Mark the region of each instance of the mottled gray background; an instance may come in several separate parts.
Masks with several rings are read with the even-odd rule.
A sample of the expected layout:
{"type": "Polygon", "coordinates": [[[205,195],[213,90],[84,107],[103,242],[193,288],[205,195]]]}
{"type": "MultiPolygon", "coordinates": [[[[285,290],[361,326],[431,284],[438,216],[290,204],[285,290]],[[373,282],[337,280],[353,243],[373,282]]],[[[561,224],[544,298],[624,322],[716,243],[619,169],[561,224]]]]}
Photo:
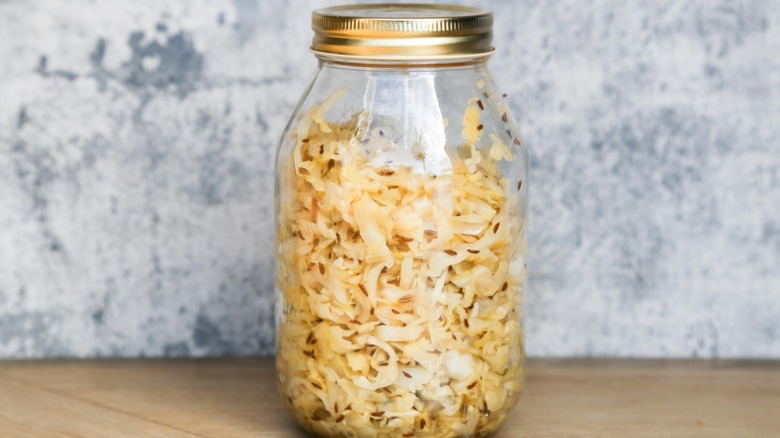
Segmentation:
{"type": "MultiPolygon", "coordinates": [[[[272,162],[276,140],[316,64],[309,52],[309,11],[329,1],[110,1],[0,0],[0,357],[272,354],[272,162]]],[[[581,355],[780,358],[780,4],[768,1],[500,1],[482,3],[496,12],[496,53],[490,65],[506,91],[532,150],[531,272],[527,324],[528,349],[531,355],[581,355]]]]}

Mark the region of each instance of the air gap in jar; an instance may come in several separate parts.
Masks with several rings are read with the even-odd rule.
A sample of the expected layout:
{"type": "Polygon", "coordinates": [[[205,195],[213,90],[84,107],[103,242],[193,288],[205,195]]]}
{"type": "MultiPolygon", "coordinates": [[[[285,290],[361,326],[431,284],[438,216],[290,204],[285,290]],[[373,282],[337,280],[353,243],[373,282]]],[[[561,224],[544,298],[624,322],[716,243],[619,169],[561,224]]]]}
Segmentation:
{"type": "Polygon", "coordinates": [[[470,7],[434,5],[353,5],[316,10],[311,20],[315,35],[311,49],[320,62],[315,76],[282,137],[276,160],[276,220],[277,370],[279,391],[300,425],[325,437],[450,437],[483,436],[497,429],[510,413],[523,387],[524,351],[522,318],[526,271],[527,153],[506,101],[488,72],[487,61],[492,51],[492,14],[470,7]]]}

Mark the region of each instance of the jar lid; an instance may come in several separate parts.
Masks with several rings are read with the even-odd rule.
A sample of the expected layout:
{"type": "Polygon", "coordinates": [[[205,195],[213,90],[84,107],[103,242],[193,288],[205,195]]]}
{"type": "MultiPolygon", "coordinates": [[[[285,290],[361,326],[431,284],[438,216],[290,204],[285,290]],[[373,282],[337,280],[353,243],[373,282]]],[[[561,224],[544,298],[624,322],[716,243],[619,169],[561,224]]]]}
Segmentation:
{"type": "Polygon", "coordinates": [[[477,8],[451,5],[409,4],[366,4],[338,6],[315,10],[312,15],[312,28],[315,33],[311,49],[316,54],[332,57],[373,60],[429,60],[484,57],[492,53],[492,13],[477,8]]]}

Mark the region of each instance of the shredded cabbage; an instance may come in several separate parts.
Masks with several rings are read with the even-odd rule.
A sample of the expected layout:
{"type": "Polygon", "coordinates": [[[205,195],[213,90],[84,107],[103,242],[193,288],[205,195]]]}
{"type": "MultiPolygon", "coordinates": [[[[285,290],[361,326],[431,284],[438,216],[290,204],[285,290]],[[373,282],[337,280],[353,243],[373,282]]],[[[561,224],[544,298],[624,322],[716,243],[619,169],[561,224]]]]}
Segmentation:
{"type": "MultiPolygon", "coordinates": [[[[509,412],[521,390],[524,359],[520,318],[525,273],[521,223],[516,210],[517,192],[499,169],[499,160],[513,161],[511,150],[496,136],[491,134],[485,154],[477,146],[483,133],[476,105],[468,105],[463,118],[464,156],[454,159],[451,173],[436,175],[420,174],[403,165],[374,167],[370,143],[356,141],[356,123],[326,123],[323,113],[338,98],[338,93],[300,119],[291,131],[296,142],[288,174],[282,176],[287,196],[279,214],[277,286],[281,292],[282,315],[279,327],[277,360],[280,389],[295,416],[306,427],[324,436],[374,437],[421,436],[453,437],[494,432],[509,412]]],[[[373,147],[389,148],[387,136],[373,147]]]]}

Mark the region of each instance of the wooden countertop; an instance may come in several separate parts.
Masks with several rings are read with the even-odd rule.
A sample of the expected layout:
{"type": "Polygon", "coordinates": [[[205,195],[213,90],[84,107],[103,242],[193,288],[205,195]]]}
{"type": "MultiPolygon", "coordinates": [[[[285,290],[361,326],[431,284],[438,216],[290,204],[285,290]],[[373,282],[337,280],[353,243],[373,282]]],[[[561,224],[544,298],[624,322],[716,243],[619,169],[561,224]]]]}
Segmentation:
{"type": "MultiPolygon", "coordinates": [[[[135,360],[0,362],[0,437],[63,437],[303,437],[277,396],[272,360],[265,359],[221,359],[217,360],[135,360]]],[[[708,361],[550,360],[530,360],[525,390],[515,412],[495,438],[580,436],[585,437],[780,437],[780,362],[708,361]]]]}

